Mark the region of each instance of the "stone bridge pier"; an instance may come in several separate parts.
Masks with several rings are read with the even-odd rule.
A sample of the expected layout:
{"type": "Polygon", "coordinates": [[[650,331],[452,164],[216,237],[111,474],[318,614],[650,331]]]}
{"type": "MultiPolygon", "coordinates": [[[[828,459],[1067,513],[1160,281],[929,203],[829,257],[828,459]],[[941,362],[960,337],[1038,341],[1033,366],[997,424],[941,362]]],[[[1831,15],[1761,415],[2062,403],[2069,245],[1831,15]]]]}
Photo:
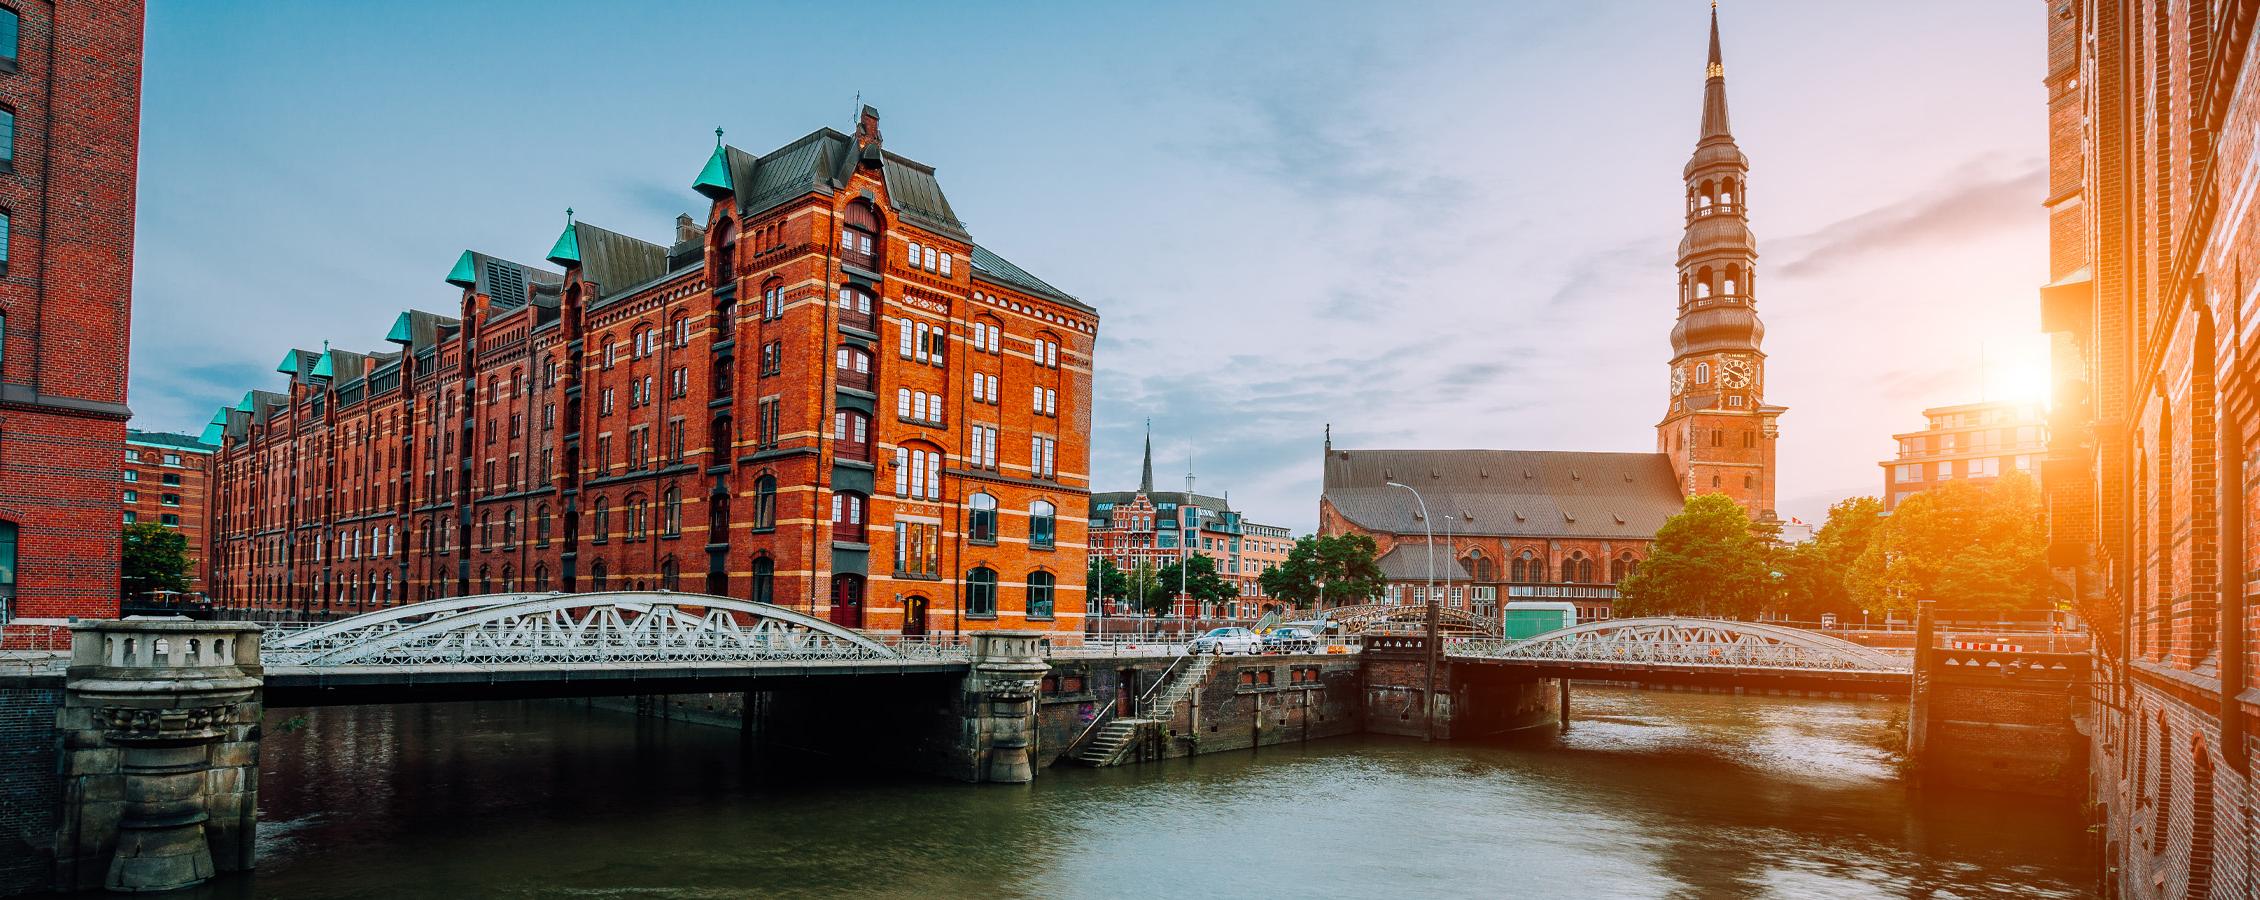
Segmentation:
{"type": "Polygon", "coordinates": [[[62,738],[61,806],[55,842],[55,890],[153,892],[194,886],[220,873],[250,868],[254,861],[262,671],[259,652],[260,625],[242,623],[128,619],[73,624],[71,657],[56,725],[62,738]]]}

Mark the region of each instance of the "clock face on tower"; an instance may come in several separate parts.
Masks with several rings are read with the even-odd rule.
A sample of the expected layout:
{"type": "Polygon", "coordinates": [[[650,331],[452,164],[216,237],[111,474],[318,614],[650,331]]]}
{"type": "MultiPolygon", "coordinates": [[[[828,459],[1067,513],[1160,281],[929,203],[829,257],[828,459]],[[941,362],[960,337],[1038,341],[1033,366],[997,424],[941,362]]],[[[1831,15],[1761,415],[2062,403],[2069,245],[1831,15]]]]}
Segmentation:
{"type": "Polygon", "coordinates": [[[1730,358],[1722,361],[1720,379],[1723,385],[1730,389],[1741,389],[1749,387],[1752,381],[1755,368],[1751,360],[1741,358],[1730,358]]]}
{"type": "Polygon", "coordinates": [[[1683,392],[1686,377],[1684,368],[1677,366],[1672,366],[1670,378],[1671,393],[1676,396],[1683,392]]]}

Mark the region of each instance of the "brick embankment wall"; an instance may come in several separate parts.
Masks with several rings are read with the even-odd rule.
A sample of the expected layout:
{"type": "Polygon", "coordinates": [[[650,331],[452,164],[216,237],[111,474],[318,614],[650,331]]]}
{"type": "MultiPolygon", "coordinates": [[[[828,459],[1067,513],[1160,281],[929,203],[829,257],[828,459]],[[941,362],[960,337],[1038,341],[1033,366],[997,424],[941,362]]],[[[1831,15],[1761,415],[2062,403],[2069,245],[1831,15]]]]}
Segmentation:
{"type": "Polygon", "coordinates": [[[1980,788],[2075,798],[2083,794],[2088,760],[2088,741],[2077,718],[2087,708],[2087,657],[2083,654],[2022,654],[1939,650],[1929,674],[1928,735],[1914,762],[1926,785],[1980,788]]]}

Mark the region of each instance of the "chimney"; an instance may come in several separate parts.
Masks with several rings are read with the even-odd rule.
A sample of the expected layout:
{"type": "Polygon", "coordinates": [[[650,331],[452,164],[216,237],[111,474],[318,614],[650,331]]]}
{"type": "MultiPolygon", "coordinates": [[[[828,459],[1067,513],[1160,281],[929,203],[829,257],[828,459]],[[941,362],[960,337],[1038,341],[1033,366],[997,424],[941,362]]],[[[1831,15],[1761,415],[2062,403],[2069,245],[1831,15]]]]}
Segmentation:
{"type": "Polygon", "coordinates": [[[882,142],[879,127],[879,115],[875,108],[865,104],[861,108],[855,134],[856,145],[860,149],[874,148],[880,146],[882,142]]]}
{"type": "Polygon", "coordinates": [[[703,239],[703,228],[695,224],[691,216],[687,214],[678,214],[675,224],[676,228],[676,243],[684,243],[696,241],[703,239]]]}

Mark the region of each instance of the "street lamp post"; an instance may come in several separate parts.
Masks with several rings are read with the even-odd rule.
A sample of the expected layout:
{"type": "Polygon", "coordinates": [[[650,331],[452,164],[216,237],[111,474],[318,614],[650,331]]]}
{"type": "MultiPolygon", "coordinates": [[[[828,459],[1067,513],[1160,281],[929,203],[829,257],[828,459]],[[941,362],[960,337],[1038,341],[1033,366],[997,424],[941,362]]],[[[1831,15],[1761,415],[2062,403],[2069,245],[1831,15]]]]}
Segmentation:
{"type": "Polygon", "coordinates": [[[1428,561],[1428,578],[1426,588],[1425,633],[1426,690],[1424,696],[1425,741],[1433,741],[1435,734],[1435,696],[1440,648],[1438,636],[1438,603],[1435,591],[1435,563],[1432,524],[1426,511],[1424,498],[1412,486],[1388,480],[1387,485],[1408,490],[1415,497],[1426,537],[1428,561]]]}

